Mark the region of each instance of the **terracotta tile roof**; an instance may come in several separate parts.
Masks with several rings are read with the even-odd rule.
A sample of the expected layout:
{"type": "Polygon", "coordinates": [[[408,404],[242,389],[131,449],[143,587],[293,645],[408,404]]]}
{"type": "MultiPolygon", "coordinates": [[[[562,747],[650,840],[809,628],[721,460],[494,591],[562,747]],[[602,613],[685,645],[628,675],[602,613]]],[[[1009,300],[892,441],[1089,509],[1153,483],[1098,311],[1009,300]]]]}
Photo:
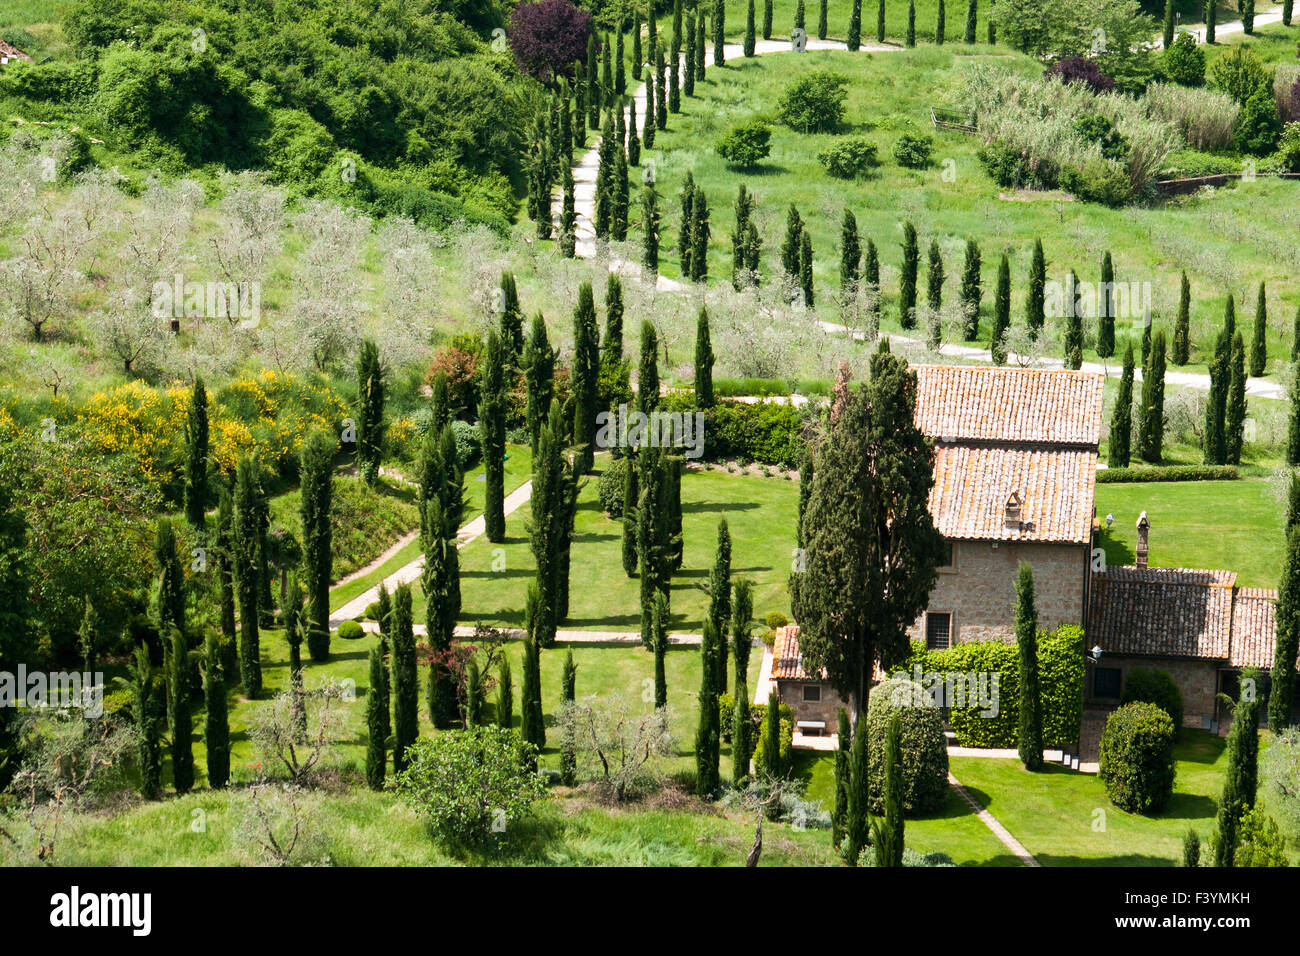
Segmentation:
{"type": "Polygon", "coordinates": [[[953,539],[1089,543],[1092,533],[1097,457],[1095,450],[998,447],[973,447],[965,445],[940,445],[935,448],[934,482],[928,506],[943,537],[953,539]],[[1019,520],[1008,523],[1007,504],[1013,492],[1020,500],[1019,520]]]}
{"type": "Polygon", "coordinates": [[[825,679],[825,672],[819,678],[810,676],[804,669],[798,638],[800,628],[796,625],[790,625],[776,629],[773,651],[772,680],[808,680],[825,679]]]}
{"type": "Polygon", "coordinates": [[[1229,657],[1235,572],[1158,568],[1112,567],[1093,573],[1089,613],[1088,641],[1109,653],[1225,660],[1229,657]]]}
{"type": "Polygon", "coordinates": [[[1092,372],[976,366],[946,366],[924,365],[915,367],[918,383],[917,424],[925,434],[937,439],[1097,446],[1100,438],[1104,374],[1092,372]]]}
{"type": "Polygon", "coordinates": [[[1276,637],[1275,605],[1277,598],[1277,590],[1253,588],[1241,588],[1236,591],[1233,613],[1230,656],[1229,663],[1235,667],[1255,667],[1268,670],[1273,666],[1276,637]]]}

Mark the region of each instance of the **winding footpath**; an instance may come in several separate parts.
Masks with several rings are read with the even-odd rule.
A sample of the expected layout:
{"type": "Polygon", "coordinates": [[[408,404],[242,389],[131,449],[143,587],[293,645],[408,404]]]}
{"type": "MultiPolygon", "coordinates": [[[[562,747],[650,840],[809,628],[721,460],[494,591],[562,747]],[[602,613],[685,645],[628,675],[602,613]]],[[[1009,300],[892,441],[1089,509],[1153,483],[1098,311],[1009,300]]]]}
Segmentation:
{"type": "MultiPolygon", "coordinates": [[[[599,252],[594,228],[595,186],[599,165],[600,133],[588,130],[592,143],[573,168],[575,220],[575,255],[580,258],[595,258],[599,252]]],[[[945,342],[938,350],[939,355],[969,361],[992,362],[989,349],[945,342]]],[[[1264,378],[1250,378],[1247,382],[1247,395],[1280,400],[1287,398],[1288,390],[1284,384],[1264,378]]],[[[1209,374],[1168,370],[1165,377],[1166,384],[1205,390],[1210,388],[1209,374]]],[[[645,281],[640,264],[610,256],[609,270],[638,283],[645,281]]],[[[1034,365],[1045,368],[1064,368],[1062,358],[1009,356],[1008,364],[1034,365]]],[[[755,56],[792,51],[791,41],[757,39],[755,47],[755,56]]],[[[689,294],[691,285],[658,274],[654,285],[658,292],[689,294]]],[[[810,51],[848,51],[845,42],[807,37],[806,49],[810,51]]],[[[1123,372],[1117,358],[1116,363],[1084,362],[1081,369],[1119,378],[1123,372]]],[[[903,51],[904,46],[864,42],[858,53],[886,53],[903,51]]],[[[1216,25],[1216,39],[1244,33],[1242,20],[1216,25]]],[[[644,118],[648,84],[640,83],[632,94],[639,118],[644,118]]],[[[1255,28],[1282,22],[1281,10],[1255,16],[1255,28]]],[[[728,43],[723,48],[724,60],[745,59],[742,44],[728,43]]],[[[562,215],[562,192],[552,199],[553,220],[558,234],[562,215]]],[[[890,333],[892,342],[925,348],[924,340],[890,333]]],[[[824,321],[819,323],[828,333],[845,333],[845,326],[824,321]]],[[[711,43],[706,51],[706,69],[713,69],[711,43]]],[[[1142,381],[1142,370],[1137,367],[1134,381],[1142,381]]],[[[1204,29],[1192,31],[1200,40],[1204,29]]],[[[864,333],[856,332],[854,338],[864,339],[864,333]]]]}

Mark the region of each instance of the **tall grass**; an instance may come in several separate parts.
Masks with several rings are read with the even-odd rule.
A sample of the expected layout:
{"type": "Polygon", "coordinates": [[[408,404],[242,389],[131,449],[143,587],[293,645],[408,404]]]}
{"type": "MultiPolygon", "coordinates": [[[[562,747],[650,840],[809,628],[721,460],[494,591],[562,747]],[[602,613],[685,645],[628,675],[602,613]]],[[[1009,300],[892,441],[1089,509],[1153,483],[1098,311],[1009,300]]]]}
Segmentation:
{"type": "Polygon", "coordinates": [[[1170,124],[1186,141],[1188,145],[1203,150],[1221,149],[1230,146],[1240,107],[1228,94],[1204,88],[1194,88],[1171,84],[1155,83],[1149,87],[1144,99],[1148,113],[1152,118],[1170,124]]]}

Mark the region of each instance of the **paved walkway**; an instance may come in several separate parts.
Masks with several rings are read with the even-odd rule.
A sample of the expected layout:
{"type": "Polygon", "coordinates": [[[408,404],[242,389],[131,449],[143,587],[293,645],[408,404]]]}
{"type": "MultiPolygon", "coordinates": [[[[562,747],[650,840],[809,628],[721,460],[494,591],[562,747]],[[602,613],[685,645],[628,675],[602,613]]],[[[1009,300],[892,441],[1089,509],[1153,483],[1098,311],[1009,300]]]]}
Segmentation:
{"type": "Polygon", "coordinates": [[[1040,867],[1041,865],[1029,852],[991,813],[977,802],[953,775],[949,773],[948,782],[962,799],[974,810],[979,818],[1010,851],[1027,867],[1040,867]]]}

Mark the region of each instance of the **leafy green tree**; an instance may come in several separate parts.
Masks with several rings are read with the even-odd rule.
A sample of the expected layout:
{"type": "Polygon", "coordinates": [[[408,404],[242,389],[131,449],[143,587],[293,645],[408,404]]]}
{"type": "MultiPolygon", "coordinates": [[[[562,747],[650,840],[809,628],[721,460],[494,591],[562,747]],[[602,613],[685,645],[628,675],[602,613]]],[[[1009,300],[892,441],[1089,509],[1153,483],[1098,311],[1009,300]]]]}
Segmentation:
{"type": "Polygon", "coordinates": [[[202,529],[205,522],[205,514],[209,499],[208,492],[209,423],[207,394],[202,377],[196,377],[189,409],[187,413],[186,438],[186,460],[184,494],[184,510],[187,522],[194,528],[202,529]]]}
{"type": "Polygon", "coordinates": [[[229,733],[226,692],[222,655],[219,638],[211,632],[206,636],[203,678],[205,701],[205,728],[204,737],[208,785],[214,789],[225,787],[229,781],[230,759],[229,733]]]}
{"type": "Polygon", "coordinates": [[[1134,357],[1132,344],[1130,341],[1126,348],[1120,385],[1113,411],[1108,443],[1109,448],[1108,463],[1111,468],[1125,468],[1129,466],[1131,450],[1132,410],[1134,371],[1134,357]]]}
{"type": "Polygon", "coordinates": [[[1179,306],[1175,326],[1171,354],[1171,361],[1178,366],[1185,366],[1190,358],[1190,284],[1185,270],[1181,273],[1179,306]]]}
{"type": "Polygon", "coordinates": [[[377,645],[371,648],[369,655],[369,686],[366,698],[367,737],[366,777],[369,788],[378,791],[383,789],[386,770],[387,748],[386,718],[389,705],[387,695],[382,693],[384,686],[384,663],[381,648],[377,645]]]}
{"type": "Polygon", "coordinates": [[[1026,300],[1026,320],[1032,337],[1036,337],[1043,327],[1045,319],[1045,288],[1047,268],[1041,239],[1036,239],[1029,277],[1029,287],[1026,300]]]}
{"type": "Polygon", "coordinates": [[[1140,425],[1138,443],[1139,454],[1143,461],[1150,463],[1159,463],[1162,459],[1164,420],[1164,407],[1166,340],[1164,331],[1160,330],[1153,336],[1150,354],[1144,369],[1144,377],[1142,388],[1140,425]]]}
{"type": "MultiPolygon", "coordinates": [[[[1286,542],[1286,553],[1275,612],[1276,628],[1275,656],[1271,672],[1271,689],[1268,707],[1268,723],[1273,733],[1282,733],[1289,724],[1295,696],[1297,649],[1300,645],[1300,529],[1291,524],[1290,514],[1286,542]]],[[[1292,476],[1293,501],[1300,486],[1293,471],[1292,476]]]]}
{"type": "Polygon", "coordinates": [[[260,693],[262,687],[258,622],[259,596],[257,565],[258,536],[256,463],[245,455],[237,465],[231,537],[235,580],[238,592],[239,614],[239,665],[243,695],[254,700],[260,693]]]}
{"type": "Polygon", "coordinates": [[[1023,561],[1019,563],[1016,587],[1017,597],[1015,620],[1015,631],[1018,650],[1020,699],[1019,704],[1018,748],[1020,760],[1027,770],[1036,771],[1042,769],[1043,721],[1037,641],[1038,617],[1035,604],[1034,583],[1032,569],[1029,563],[1023,561]]]}
{"type": "Polygon", "coordinates": [[[915,309],[917,294],[917,282],[919,255],[916,230],[912,223],[909,221],[904,223],[903,257],[900,278],[900,322],[905,330],[914,328],[916,323],[915,309]]]}
{"type": "Polygon", "coordinates": [[[992,361],[997,365],[1004,365],[1007,357],[1006,336],[1010,326],[1010,313],[1011,299],[1009,258],[1004,252],[1000,260],[995,298],[994,319],[990,348],[992,361]]]}
{"type": "Polygon", "coordinates": [[[167,682],[172,717],[171,736],[171,747],[173,784],[178,794],[183,794],[192,789],[194,781],[194,764],[192,744],[193,732],[193,720],[189,676],[190,666],[187,641],[183,633],[174,627],[169,627],[168,677],[167,682]]]}
{"type": "Polygon", "coordinates": [[[875,861],[876,867],[901,867],[904,847],[904,813],[903,800],[904,778],[901,739],[901,718],[896,713],[890,721],[885,742],[885,754],[884,819],[876,828],[875,861]]]}
{"type": "Polygon", "coordinates": [[[132,676],[132,714],[136,729],[137,747],[137,767],[140,777],[140,793],[146,800],[158,800],[161,796],[162,746],[161,742],[166,712],[165,683],[155,675],[151,666],[147,648],[142,644],[136,646],[134,670],[132,676]]]}
{"type": "Polygon", "coordinates": [[[300,467],[301,489],[301,520],[303,532],[303,566],[305,571],[309,610],[308,650],[314,661],[328,660],[330,643],[329,620],[329,588],[332,577],[332,459],[336,443],[332,435],[319,430],[308,437],[302,446],[300,467]]]}
{"type": "Polygon", "coordinates": [[[1228,867],[1233,865],[1242,818],[1255,803],[1258,775],[1258,700],[1256,696],[1260,676],[1258,671],[1247,667],[1240,674],[1241,692],[1232,710],[1232,723],[1227,740],[1228,768],[1216,818],[1215,867],[1228,867]]]}
{"type": "Polygon", "coordinates": [[[362,342],[357,374],[358,378],[359,411],[357,425],[356,453],[359,473],[371,486],[378,482],[382,453],[384,430],[384,382],[385,370],[381,361],[378,348],[374,341],[367,339],[362,342]]]}
{"type": "Polygon", "coordinates": [[[1251,377],[1260,377],[1264,375],[1267,367],[1267,321],[1268,323],[1265,283],[1261,282],[1259,288],[1250,359],[1249,373],[1251,377]]]}
{"type": "Polygon", "coordinates": [[[392,626],[391,684],[393,697],[393,765],[395,773],[400,773],[407,765],[407,752],[419,735],[417,666],[412,614],[412,596],[409,584],[400,584],[394,595],[392,626]]]}

